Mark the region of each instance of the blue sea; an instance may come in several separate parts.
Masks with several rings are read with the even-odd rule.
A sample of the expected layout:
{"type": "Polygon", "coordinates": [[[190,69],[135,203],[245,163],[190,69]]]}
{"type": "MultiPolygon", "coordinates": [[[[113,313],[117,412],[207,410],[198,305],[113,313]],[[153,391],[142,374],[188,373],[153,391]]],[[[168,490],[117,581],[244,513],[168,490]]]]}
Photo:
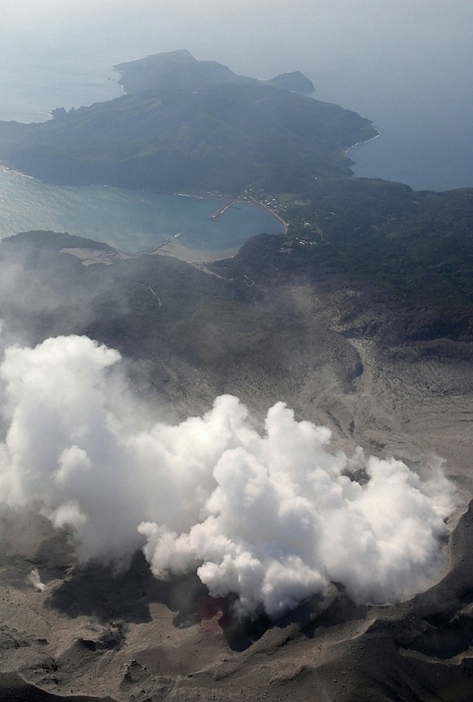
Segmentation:
{"type": "Polygon", "coordinates": [[[237,202],[215,221],[207,218],[227,201],[221,198],[195,198],[176,195],[157,194],[104,186],[62,186],[50,185],[10,170],[0,168],[0,239],[22,231],[45,230],[65,232],[105,242],[126,252],[137,252],[156,247],[169,238],[179,235],[179,243],[189,248],[204,251],[226,251],[240,247],[249,237],[261,233],[281,233],[281,223],[263,209],[250,203],[237,202]]]}

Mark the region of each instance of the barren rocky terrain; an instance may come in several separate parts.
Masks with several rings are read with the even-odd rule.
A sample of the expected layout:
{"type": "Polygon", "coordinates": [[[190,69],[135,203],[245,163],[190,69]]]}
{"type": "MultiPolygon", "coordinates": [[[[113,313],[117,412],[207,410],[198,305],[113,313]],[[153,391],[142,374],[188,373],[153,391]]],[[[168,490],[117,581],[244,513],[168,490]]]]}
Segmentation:
{"type": "MultiPolygon", "coordinates": [[[[163,581],[155,580],[141,554],[136,555],[129,570],[118,575],[99,563],[79,564],[68,530],[55,531],[47,520],[33,511],[2,508],[0,554],[0,696],[2,700],[147,700],[160,701],[237,700],[351,700],[473,700],[473,574],[470,554],[473,546],[471,444],[473,376],[471,343],[442,339],[406,341],[404,330],[409,321],[387,295],[334,276],[316,282],[304,280],[255,290],[253,309],[241,319],[233,317],[217,326],[215,316],[199,311],[185,321],[186,338],[179,348],[172,336],[142,348],[133,360],[133,383],[174,418],[206,412],[216,394],[237,394],[258,417],[279,399],[295,409],[296,417],[331,427],[333,448],[352,453],[360,445],[369,454],[399,456],[422,475],[428,476],[428,464],[437,457],[458,491],[458,510],[449,524],[448,571],[436,586],[404,603],[379,606],[355,605],[335,583],[324,594],[306,600],[294,611],[273,622],[263,616],[255,621],[240,621],[233,615],[231,598],[211,598],[195,575],[163,581]]],[[[95,324],[96,338],[108,342],[109,330],[95,324]]],[[[121,350],[125,355],[130,341],[123,337],[121,350]]],[[[179,327],[175,338],[183,338],[179,327]]]]}

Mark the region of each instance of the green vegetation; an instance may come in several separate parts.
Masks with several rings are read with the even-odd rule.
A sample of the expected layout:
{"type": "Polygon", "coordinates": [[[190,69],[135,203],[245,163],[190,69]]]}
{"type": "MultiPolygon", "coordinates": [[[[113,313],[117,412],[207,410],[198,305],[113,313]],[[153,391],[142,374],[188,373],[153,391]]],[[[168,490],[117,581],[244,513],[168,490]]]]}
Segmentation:
{"type": "Polygon", "coordinates": [[[122,76],[119,82],[127,94],[172,87],[182,89],[200,89],[204,86],[237,83],[257,85],[267,84],[285,90],[307,94],[314,92],[315,88],[311,81],[299,71],[281,74],[267,81],[261,81],[245,76],[237,75],[227,67],[214,61],[197,61],[189,51],[182,50],[157,54],[135,61],[118,64],[115,69],[121,72],[122,76]]]}
{"type": "Polygon", "coordinates": [[[211,62],[198,62],[185,52],[176,52],[179,56],[165,54],[128,65],[124,79],[138,89],[115,100],[69,111],[55,110],[53,120],[42,124],[20,125],[16,123],[0,123],[0,159],[11,167],[49,182],[64,184],[104,183],[118,186],[164,192],[184,191],[198,193],[212,191],[237,194],[251,185],[269,192],[299,192],[316,177],[349,175],[351,162],[343,152],[356,142],[371,138],[375,132],[369,121],[336,105],[327,104],[257,81],[236,76],[227,68],[211,62]]]}
{"type": "Polygon", "coordinates": [[[405,308],[429,309],[433,314],[417,333],[429,336],[446,336],[467,339],[473,338],[473,189],[464,189],[438,193],[425,191],[415,192],[405,185],[379,180],[349,178],[317,181],[304,191],[303,196],[290,199],[286,194],[284,216],[290,225],[287,237],[275,239],[264,237],[243,247],[234,262],[215,263],[216,269],[224,269],[228,277],[237,276],[240,269],[257,280],[274,279],[275,275],[289,277],[307,275],[317,281],[322,271],[346,275],[362,286],[374,285],[385,290],[405,308]]]}
{"type": "Polygon", "coordinates": [[[119,82],[127,94],[144,92],[150,90],[159,90],[164,88],[185,89],[198,89],[208,85],[239,83],[259,84],[256,79],[237,75],[227,67],[214,61],[197,61],[189,51],[183,50],[179,50],[171,52],[157,54],[141,59],[116,65],[115,69],[123,74],[119,82]]]}
{"type": "Polygon", "coordinates": [[[7,248],[14,247],[15,253],[17,254],[22,251],[34,252],[37,255],[40,251],[49,250],[58,252],[64,248],[89,248],[110,253],[116,251],[112,247],[105,243],[66,233],[61,233],[50,231],[40,230],[38,231],[23,232],[13,237],[9,237],[2,240],[3,248],[7,248]]]}
{"type": "MultiPolygon", "coordinates": [[[[347,277],[361,286],[372,285],[408,308],[421,310],[423,335],[473,339],[473,191],[466,189],[443,193],[413,192],[407,185],[352,177],[344,148],[374,135],[373,126],[355,113],[290,92],[295,85],[308,87],[302,74],[284,74],[266,83],[236,75],[222,64],[196,61],[186,50],[119,65],[128,94],[116,100],[70,111],[56,110],[52,121],[42,124],[0,123],[0,156],[8,165],[47,181],[59,183],[103,183],[157,191],[214,192],[238,194],[245,190],[260,200],[270,201],[289,224],[287,237],[262,237],[246,244],[234,261],[215,263],[215,270],[236,281],[250,279],[265,283],[305,275],[315,281],[324,271],[347,277]]],[[[96,321],[108,319],[111,335],[133,336],[137,318],[150,316],[161,324],[198,316],[206,305],[217,320],[239,318],[247,284],[226,286],[188,267],[178,288],[172,281],[182,264],[154,258],[117,262],[99,274],[94,266],[84,274],[77,260],[65,262],[59,251],[63,246],[91,247],[91,243],[46,232],[15,239],[16,256],[22,255],[27,269],[35,256],[55,282],[63,280],[62,299],[84,302],[83,281],[87,278],[102,291],[93,303],[96,321]],[[153,286],[162,287],[164,280],[173,290],[165,306],[158,305],[153,286]],[[119,311],[111,291],[114,285],[125,291],[127,313],[119,311]],[[67,270],[68,288],[59,268],[67,270]]],[[[13,245],[5,243],[2,256],[13,245]]]]}
{"type": "Polygon", "coordinates": [[[309,94],[314,92],[315,88],[312,82],[298,70],[294,72],[281,74],[268,81],[268,84],[278,88],[304,94],[309,94]]]}

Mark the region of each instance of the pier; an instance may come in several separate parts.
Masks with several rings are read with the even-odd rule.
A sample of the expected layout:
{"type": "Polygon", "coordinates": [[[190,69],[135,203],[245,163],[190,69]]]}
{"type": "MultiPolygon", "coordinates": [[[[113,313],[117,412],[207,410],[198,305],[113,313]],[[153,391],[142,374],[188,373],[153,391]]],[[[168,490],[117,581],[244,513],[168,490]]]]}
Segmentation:
{"type": "Polygon", "coordinates": [[[237,198],[235,197],[218,209],[208,216],[208,219],[214,221],[218,220],[221,215],[225,214],[226,211],[236,202],[237,198]]]}

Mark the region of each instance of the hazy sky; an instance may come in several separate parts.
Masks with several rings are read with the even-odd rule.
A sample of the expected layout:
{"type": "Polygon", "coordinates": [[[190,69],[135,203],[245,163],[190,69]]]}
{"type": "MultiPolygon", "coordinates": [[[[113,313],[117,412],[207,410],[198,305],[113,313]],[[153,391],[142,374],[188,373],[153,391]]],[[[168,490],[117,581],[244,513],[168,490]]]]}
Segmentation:
{"type": "Polygon", "coordinates": [[[433,69],[433,65],[422,65],[422,51],[430,60],[437,51],[438,62],[445,60],[444,48],[454,35],[457,49],[470,38],[473,18],[473,3],[467,0],[280,0],[276,3],[267,0],[110,0],[3,0],[1,35],[4,50],[29,52],[38,44],[54,43],[55,47],[73,50],[90,50],[99,41],[107,53],[113,53],[117,60],[133,55],[185,47],[204,58],[208,57],[232,63],[237,70],[248,70],[258,61],[262,72],[271,71],[277,62],[283,68],[294,68],[315,51],[322,59],[324,55],[336,61],[337,52],[346,57],[350,53],[357,62],[368,52],[377,51],[380,61],[384,52],[393,51],[408,58],[415,55],[424,69],[433,69]]]}
{"type": "Polygon", "coordinates": [[[282,0],[275,3],[268,0],[88,0],[3,0],[0,39],[5,58],[16,63],[37,60],[48,49],[65,64],[79,53],[86,59],[94,57],[104,62],[104,66],[156,52],[187,48],[201,59],[214,59],[230,65],[234,70],[267,79],[279,71],[305,70],[322,91],[341,80],[354,82],[356,90],[380,92],[383,86],[393,90],[410,73],[410,88],[415,96],[418,83],[436,84],[450,96],[463,87],[462,83],[472,66],[470,40],[473,23],[473,3],[468,0],[282,0]]]}

